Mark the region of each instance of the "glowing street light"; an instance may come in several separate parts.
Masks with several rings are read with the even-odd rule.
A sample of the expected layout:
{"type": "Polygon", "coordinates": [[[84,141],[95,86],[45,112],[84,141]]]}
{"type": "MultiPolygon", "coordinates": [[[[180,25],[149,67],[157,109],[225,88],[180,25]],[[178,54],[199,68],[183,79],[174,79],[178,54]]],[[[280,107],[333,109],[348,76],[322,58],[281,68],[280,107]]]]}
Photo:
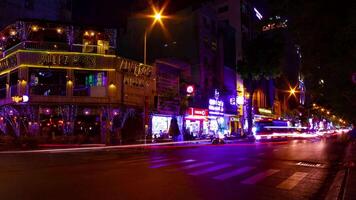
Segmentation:
{"type": "MultiPolygon", "coordinates": [[[[151,7],[153,12],[152,14],[148,16],[148,17],[153,19],[153,23],[151,24],[150,29],[158,22],[163,28],[164,30],[163,20],[164,18],[168,18],[167,16],[163,15],[163,13],[166,7],[166,5],[165,5],[160,9],[156,8],[158,7],[153,6],[151,7]]],[[[144,64],[148,63],[147,62],[147,35],[148,31],[146,27],[144,37],[144,64]]]]}
{"type": "Polygon", "coordinates": [[[155,13],[154,18],[156,21],[161,21],[162,17],[161,13],[155,13]]]}

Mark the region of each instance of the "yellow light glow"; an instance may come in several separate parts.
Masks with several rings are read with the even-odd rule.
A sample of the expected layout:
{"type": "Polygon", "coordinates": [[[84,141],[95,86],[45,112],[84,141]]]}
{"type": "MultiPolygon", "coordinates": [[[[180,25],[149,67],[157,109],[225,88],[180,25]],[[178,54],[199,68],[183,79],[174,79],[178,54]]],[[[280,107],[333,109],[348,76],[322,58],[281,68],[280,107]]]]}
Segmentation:
{"type": "Polygon", "coordinates": [[[160,21],[162,18],[161,13],[156,13],[154,16],[155,20],[156,20],[160,21]]]}
{"type": "Polygon", "coordinates": [[[323,108],[320,110],[323,112],[326,110],[323,108]]]}
{"type": "Polygon", "coordinates": [[[67,83],[69,86],[73,85],[73,82],[70,80],[68,80],[67,83]]]}
{"type": "Polygon", "coordinates": [[[84,35],[87,36],[89,36],[89,32],[87,31],[85,31],[84,35]]]}
{"type": "Polygon", "coordinates": [[[116,85],[112,83],[109,85],[109,89],[116,89],[116,85]]]}
{"type": "Polygon", "coordinates": [[[99,54],[95,53],[91,53],[73,52],[55,51],[49,51],[31,50],[25,50],[19,49],[5,56],[5,57],[0,59],[0,62],[17,53],[23,52],[26,53],[39,53],[56,54],[74,55],[82,55],[95,56],[106,57],[110,57],[114,58],[117,56],[113,55],[99,54]]]}
{"type": "Polygon", "coordinates": [[[293,87],[291,90],[290,88],[290,93],[291,95],[295,95],[295,89],[293,87]]]}
{"type": "Polygon", "coordinates": [[[96,33],[92,31],[90,34],[90,36],[94,36],[95,34],[96,33]]]}
{"type": "Polygon", "coordinates": [[[317,104],[313,103],[313,107],[316,107],[316,105],[317,104]]]}
{"type": "Polygon", "coordinates": [[[328,116],[330,113],[328,110],[327,112],[328,116]]]}
{"type": "Polygon", "coordinates": [[[60,28],[57,28],[56,30],[58,34],[60,34],[64,31],[60,28]]]}
{"type": "Polygon", "coordinates": [[[18,33],[14,30],[11,30],[10,33],[10,35],[14,36],[15,35],[18,33]]]}
{"type": "Polygon", "coordinates": [[[33,25],[31,28],[32,31],[37,32],[39,28],[37,25],[33,25]]]}

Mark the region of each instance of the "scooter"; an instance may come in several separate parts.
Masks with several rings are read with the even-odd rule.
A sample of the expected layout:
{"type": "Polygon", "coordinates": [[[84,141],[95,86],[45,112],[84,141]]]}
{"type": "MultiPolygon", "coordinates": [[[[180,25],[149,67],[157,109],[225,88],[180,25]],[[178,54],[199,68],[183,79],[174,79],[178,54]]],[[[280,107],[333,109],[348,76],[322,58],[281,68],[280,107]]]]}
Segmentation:
{"type": "Polygon", "coordinates": [[[211,143],[214,144],[225,144],[225,143],[224,139],[219,137],[219,134],[215,134],[217,135],[213,135],[211,138],[211,143]]]}

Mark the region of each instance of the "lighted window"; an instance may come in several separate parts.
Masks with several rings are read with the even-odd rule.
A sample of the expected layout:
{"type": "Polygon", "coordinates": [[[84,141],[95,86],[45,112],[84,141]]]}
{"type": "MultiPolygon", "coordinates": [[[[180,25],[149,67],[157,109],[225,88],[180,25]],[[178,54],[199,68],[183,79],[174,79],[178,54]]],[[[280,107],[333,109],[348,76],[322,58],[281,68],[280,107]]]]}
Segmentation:
{"type": "Polygon", "coordinates": [[[106,91],[105,87],[107,86],[107,73],[105,72],[99,71],[95,71],[76,70],[74,73],[75,80],[74,83],[74,88],[73,95],[76,96],[89,96],[102,97],[106,96],[106,91]]]}
{"type": "Polygon", "coordinates": [[[66,70],[58,69],[46,69],[30,68],[29,71],[29,80],[30,94],[34,95],[49,96],[65,96],[66,94],[66,83],[67,79],[66,78],[67,73],[66,70]]]}

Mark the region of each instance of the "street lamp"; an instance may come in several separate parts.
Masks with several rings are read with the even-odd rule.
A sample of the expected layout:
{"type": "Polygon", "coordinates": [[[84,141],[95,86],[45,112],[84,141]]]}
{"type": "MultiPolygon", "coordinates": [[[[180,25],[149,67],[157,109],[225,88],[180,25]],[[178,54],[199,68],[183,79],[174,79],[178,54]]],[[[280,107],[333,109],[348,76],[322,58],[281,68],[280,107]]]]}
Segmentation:
{"type": "Polygon", "coordinates": [[[295,95],[296,92],[294,88],[291,88],[289,92],[290,92],[290,95],[295,95]]]}
{"type": "MultiPolygon", "coordinates": [[[[163,13],[165,7],[164,7],[160,9],[155,8],[157,7],[152,6],[153,14],[148,17],[153,19],[153,22],[150,27],[151,28],[158,22],[163,26],[162,18],[167,18],[167,16],[164,16],[163,13]]],[[[144,36],[144,64],[147,64],[147,37],[148,31],[146,26],[144,36]]]]}

